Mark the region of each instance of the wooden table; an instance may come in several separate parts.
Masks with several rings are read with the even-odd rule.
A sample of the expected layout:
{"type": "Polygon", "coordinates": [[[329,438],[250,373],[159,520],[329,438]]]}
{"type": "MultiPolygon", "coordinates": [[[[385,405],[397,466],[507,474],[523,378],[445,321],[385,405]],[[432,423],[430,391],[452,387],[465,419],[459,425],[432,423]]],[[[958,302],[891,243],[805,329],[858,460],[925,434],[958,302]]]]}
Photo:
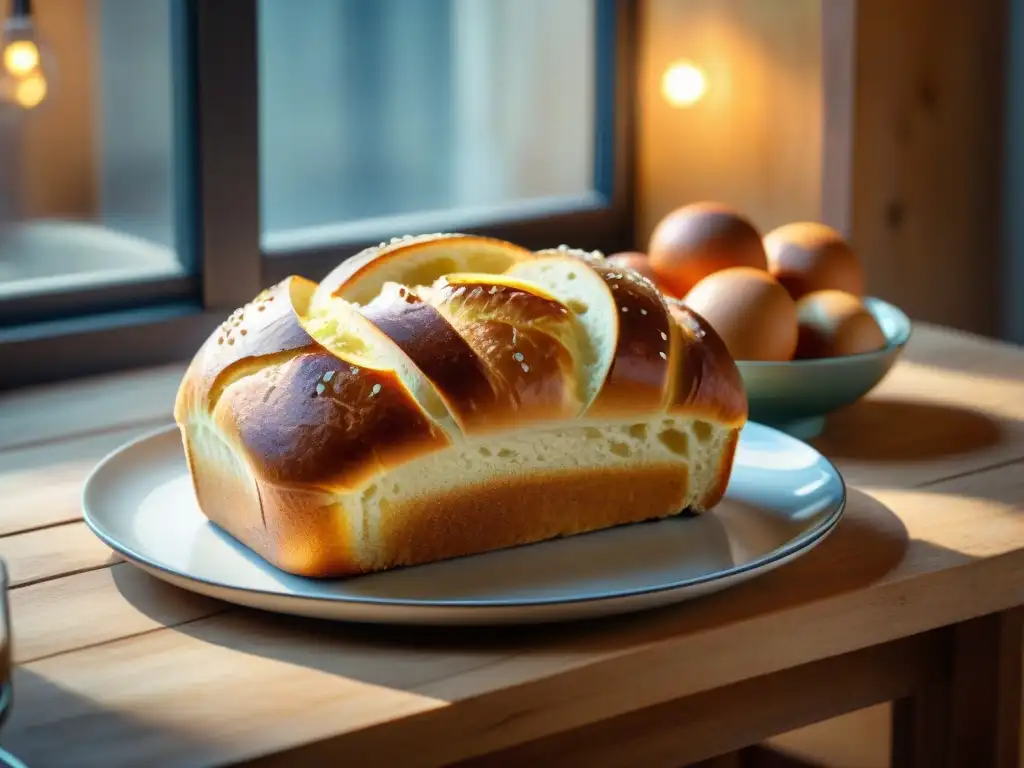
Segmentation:
{"type": "Polygon", "coordinates": [[[602,622],[548,628],[441,631],[328,625],[241,609],[166,586],[121,561],[95,539],[80,520],[80,483],[97,460],[128,439],[167,423],[181,368],[164,368],[0,396],[0,553],[11,569],[16,663],[14,712],[3,732],[2,744],[30,765],[139,766],[235,764],[380,766],[501,765],[678,766],[739,749],[779,732],[881,701],[896,700],[894,751],[902,764],[971,766],[1016,765],[1020,694],[1021,626],[1018,607],[1024,600],[1024,351],[930,327],[919,327],[902,362],[870,399],[835,417],[818,445],[836,461],[851,487],[847,516],[834,534],[806,557],[748,585],[670,609],[602,622]]]}

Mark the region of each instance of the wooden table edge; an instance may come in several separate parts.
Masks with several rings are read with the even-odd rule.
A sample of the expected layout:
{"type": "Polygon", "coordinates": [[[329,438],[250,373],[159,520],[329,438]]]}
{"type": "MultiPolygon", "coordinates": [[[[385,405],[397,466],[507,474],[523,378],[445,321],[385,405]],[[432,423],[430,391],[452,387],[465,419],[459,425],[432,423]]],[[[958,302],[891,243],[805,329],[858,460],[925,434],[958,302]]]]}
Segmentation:
{"type": "MultiPolygon", "coordinates": [[[[888,628],[873,645],[852,646],[835,641],[806,662],[779,659],[772,668],[753,674],[737,673],[732,679],[684,690],[665,682],[673,677],[671,658],[677,654],[672,637],[640,649],[541,678],[447,702],[417,707],[404,715],[340,734],[327,735],[298,744],[282,744],[281,748],[265,754],[235,754],[229,764],[279,765],[314,764],[328,754],[344,754],[347,765],[378,765],[381,759],[395,759],[408,768],[444,766],[472,757],[495,752],[675,701],[702,695],[751,680],[785,674],[787,670],[893,644],[955,624],[1011,609],[1024,602],[1024,578],[1018,578],[1022,592],[1015,596],[991,597],[983,603],[947,605],[944,613],[936,615],[931,606],[920,606],[916,613],[925,618],[910,626],[887,626],[893,608],[905,609],[907,594],[903,584],[888,585],[883,594],[872,593],[870,612],[858,616],[888,628]],[[620,701],[601,701],[603,680],[632,675],[637,688],[645,688],[649,694],[642,704],[634,705],[620,701]],[[579,712],[580,702],[600,701],[599,706],[586,713],[579,712]]],[[[1024,551],[1018,556],[993,559],[1007,563],[1015,560],[1014,573],[1024,577],[1024,551]]],[[[824,608],[821,601],[800,607],[802,612],[824,608]]],[[[964,567],[988,568],[990,561],[979,561],[964,567]]],[[[832,633],[839,638],[847,634],[842,626],[832,633]]],[[[714,632],[708,632],[707,644],[715,645],[714,632]]],[[[986,579],[984,571],[972,577],[975,582],[986,579]]],[[[943,590],[938,586],[936,600],[941,603],[943,590]]],[[[716,631],[734,631],[731,624],[716,631]]],[[[756,625],[746,629],[757,637],[756,625]]]]}
{"type": "MultiPolygon", "coordinates": [[[[574,765],[602,768],[639,764],[649,768],[676,768],[739,752],[776,735],[883,702],[898,701],[894,714],[893,765],[902,768],[956,768],[967,765],[1006,768],[1017,765],[1021,709],[1021,649],[1024,608],[1014,608],[711,689],[499,749],[450,761],[425,747],[402,765],[459,768],[513,768],[524,765],[540,768],[574,765]]],[[[236,763],[251,768],[269,768],[299,764],[330,764],[343,756],[348,765],[371,765],[400,756],[376,745],[328,740],[236,763]]],[[[418,714],[423,730],[432,730],[431,712],[418,714]]]]}

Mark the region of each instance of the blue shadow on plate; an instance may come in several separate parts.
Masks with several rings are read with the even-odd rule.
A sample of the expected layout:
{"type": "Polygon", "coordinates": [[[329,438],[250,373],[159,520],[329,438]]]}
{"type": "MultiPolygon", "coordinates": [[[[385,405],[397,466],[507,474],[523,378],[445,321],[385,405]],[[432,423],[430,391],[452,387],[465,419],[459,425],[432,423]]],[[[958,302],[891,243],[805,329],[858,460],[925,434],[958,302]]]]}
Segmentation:
{"type": "Polygon", "coordinates": [[[833,358],[777,362],[771,361],[741,361],[737,364],[749,395],[749,420],[771,426],[802,440],[813,438],[823,431],[827,414],[858,401],[874,388],[888,373],[908,342],[912,331],[911,321],[900,309],[878,298],[869,297],[864,300],[869,310],[877,320],[887,340],[886,347],[872,352],[833,358]]]}

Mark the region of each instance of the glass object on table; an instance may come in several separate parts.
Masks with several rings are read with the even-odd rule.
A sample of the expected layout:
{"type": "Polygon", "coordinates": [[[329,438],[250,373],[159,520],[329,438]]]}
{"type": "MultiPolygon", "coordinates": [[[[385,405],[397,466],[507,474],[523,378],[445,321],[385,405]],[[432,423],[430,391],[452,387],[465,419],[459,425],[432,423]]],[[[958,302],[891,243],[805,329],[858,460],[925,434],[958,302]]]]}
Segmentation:
{"type": "MultiPolygon", "coordinates": [[[[43,71],[57,74],[47,78],[45,98],[38,104],[6,100],[0,106],[0,300],[126,281],[181,276],[189,267],[181,263],[176,240],[174,110],[171,19],[173,0],[35,0],[31,5],[32,19],[41,44],[43,71]]],[[[26,64],[16,50],[5,64],[26,64]]]]}
{"type": "Polygon", "coordinates": [[[543,212],[590,194],[595,182],[595,0],[309,0],[299,3],[259,0],[261,179],[263,247],[272,252],[347,240],[386,230],[395,234],[451,228],[450,222],[543,212]]]}
{"type": "Polygon", "coordinates": [[[5,722],[10,712],[12,701],[13,671],[12,635],[9,599],[9,577],[6,562],[0,558],[0,728],[5,722]]]}
{"type": "MultiPolygon", "coordinates": [[[[5,723],[10,714],[13,703],[13,681],[12,646],[13,642],[11,617],[9,599],[9,577],[5,561],[0,558],[0,728],[5,723]]],[[[21,761],[0,747],[0,768],[26,768],[21,761]]]]}

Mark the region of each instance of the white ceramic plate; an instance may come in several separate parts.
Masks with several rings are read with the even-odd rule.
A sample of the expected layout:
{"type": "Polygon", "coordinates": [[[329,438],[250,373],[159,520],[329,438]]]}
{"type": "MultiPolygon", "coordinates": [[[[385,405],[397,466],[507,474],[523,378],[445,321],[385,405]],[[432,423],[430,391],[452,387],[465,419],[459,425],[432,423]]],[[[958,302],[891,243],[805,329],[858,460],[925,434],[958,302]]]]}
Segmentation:
{"type": "Polygon", "coordinates": [[[180,587],[227,601],[267,610],[336,620],[416,624],[484,624],[559,621],[624,613],[673,603],[721,590],[776,568],[810,550],[838,524],[845,502],[845,486],[835,467],[811,447],[776,430],[750,422],[742,433],[726,498],[710,513],[628,526],[533,545],[344,580],[322,581],[292,576],[274,568],[208,522],[200,512],[190,482],[178,431],[172,427],[136,440],[108,456],[87,479],[83,495],[84,517],[91,529],[112,548],[145,571],[180,587]]]}

